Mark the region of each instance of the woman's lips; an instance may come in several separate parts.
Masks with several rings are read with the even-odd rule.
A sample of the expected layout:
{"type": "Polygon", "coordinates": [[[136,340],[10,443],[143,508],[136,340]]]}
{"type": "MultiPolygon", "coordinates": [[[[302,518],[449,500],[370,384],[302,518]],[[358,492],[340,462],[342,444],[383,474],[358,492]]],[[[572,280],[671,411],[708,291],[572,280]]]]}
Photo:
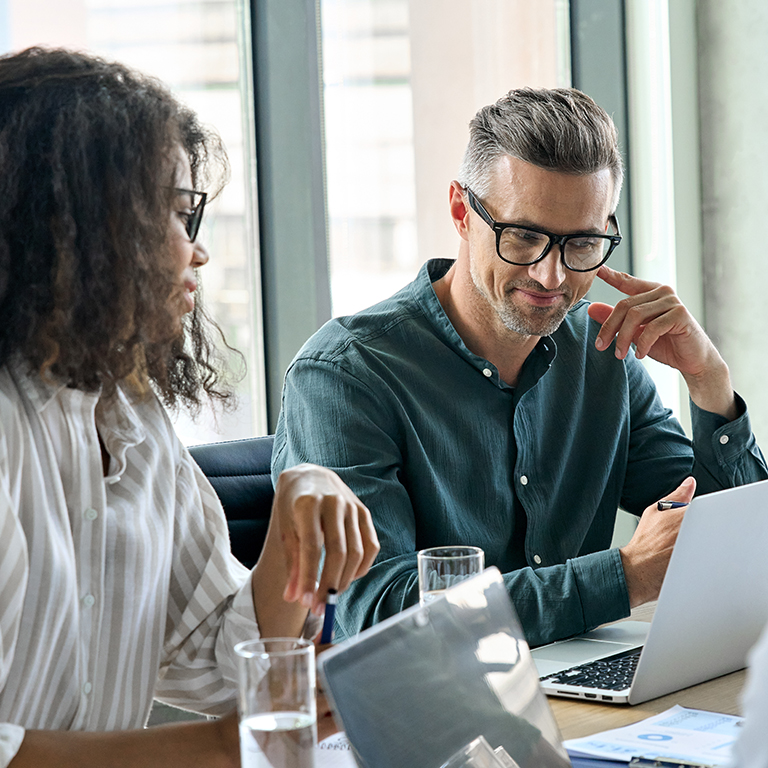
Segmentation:
{"type": "Polygon", "coordinates": [[[192,311],[195,306],[195,300],[194,295],[197,288],[197,284],[196,281],[185,281],[184,286],[184,294],[183,292],[184,301],[188,308],[188,311],[192,311]]]}

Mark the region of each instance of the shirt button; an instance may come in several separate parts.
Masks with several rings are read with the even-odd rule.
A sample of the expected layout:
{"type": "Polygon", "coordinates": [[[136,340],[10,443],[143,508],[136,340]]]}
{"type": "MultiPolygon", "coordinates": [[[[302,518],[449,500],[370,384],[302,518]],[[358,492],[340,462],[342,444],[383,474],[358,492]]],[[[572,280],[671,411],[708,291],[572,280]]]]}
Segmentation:
{"type": "Polygon", "coordinates": [[[90,608],[95,604],[95,598],[92,594],[88,594],[83,597],[82,603],[85,607],[90,608]]]}
{"type": "Polygon", "coordinates": [[[729,441],[729,436],[725,435],[722,435],[719,439],[720,444],[724,445],[728,443],[729,441]]]}
{"type": "Polygon", "coordinates": [[[87,520],[91,521],[95,520],[98,516],[98,512],[93,508],[89,508],[84,511],[84,516],[87,520]]]}
{"type": "Polygon", "coordinates": [[[490,377],[493,375],[491,370],[488,368],[484,368],[483,371],[484,376],[489,377],[490,377]]]}
{"type": "Polygon", "coordinates": [[[85,695],[91,694],[90,693],[92,689],[92,684],[89,682],[85,682],[82,687],[82,690],[85,695]]]}
{"type": "Polygon", "coordinates": [[[527,476],[523,475],[520,478],[520,484],[524,486],[527,486],[528,482],[528,480],[527,476]]]}
{"type": "Polygon", "coordinates": [[[538,555],[534,555],[533,559],[536,564],[541,564],[542,560],[542,558],[538,555]]]}

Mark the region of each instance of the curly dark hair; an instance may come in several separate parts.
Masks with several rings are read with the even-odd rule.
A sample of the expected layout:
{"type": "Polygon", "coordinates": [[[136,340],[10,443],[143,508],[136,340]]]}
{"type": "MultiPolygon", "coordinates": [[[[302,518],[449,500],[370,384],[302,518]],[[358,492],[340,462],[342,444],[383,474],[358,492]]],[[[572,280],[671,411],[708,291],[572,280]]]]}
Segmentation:
{"type": "Polygon", "coordinates": [[[180,324],[171,298],[176,290],[169,247],[169,225],[179,145],[188,153],[195,189],[226,177],[228,166],[221,142],[158,81],[97,57],[60,49],[33,48],[0,58],[0,366],[18,357],[41,374],[75,388],[113,392],[118,382],[127,382],[136,392],[145,393],[153,387],[167,405],[198,407],[204,394],[223,402],[232,396],[217,370],[221,361],[207,329],[218,331],[199,305],[180,324]]]}

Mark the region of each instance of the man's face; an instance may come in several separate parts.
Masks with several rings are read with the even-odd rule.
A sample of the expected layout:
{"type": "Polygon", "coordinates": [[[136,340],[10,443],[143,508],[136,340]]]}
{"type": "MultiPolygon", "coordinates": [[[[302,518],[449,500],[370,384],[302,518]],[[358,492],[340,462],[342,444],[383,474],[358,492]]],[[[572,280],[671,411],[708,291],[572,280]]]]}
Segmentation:
{"type": "MultiPolygon", "coordinates": [[[[470,209],[468,234],[470,274],[476,291],[475,303],[485,304],[506,329],[525,336],[548,336],[560,325],[570,308],[586,294],[595,277],[596,271],[582,273],[569,270],[562,264],[560,247],[555,245],[543,260],[529,266],[518,266],[506,263],[497,256],[495,234],[476,212],[470,209]]],[[[586,233],[605,234],[610,212],[613,184],[608,168],[590,175],[578,176],[546,170],[506,155],[497,162],[489,192],[481,201],[495,221],[537,228],[557,234],[586,233]]]]}

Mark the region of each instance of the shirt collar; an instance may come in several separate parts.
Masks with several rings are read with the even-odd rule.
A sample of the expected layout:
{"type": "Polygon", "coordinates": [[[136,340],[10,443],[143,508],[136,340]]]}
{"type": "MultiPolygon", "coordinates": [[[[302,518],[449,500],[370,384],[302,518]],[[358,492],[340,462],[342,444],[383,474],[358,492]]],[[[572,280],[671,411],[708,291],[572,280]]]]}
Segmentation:
{"type": "Polygon", "coordinates": [[[38,413],[42,412],[45,408],[58,394],[66,386],[53,378],[44,378],[38,373],[33,371],[28,362],[17,356],[13,360],[9,361],[8,366],[12,376],[18,386],[38,413]]]}
{"type": "MultiPolygon", "coordinates": [[[[499,388],[511,390],[515,389],[501,380],[496,366],[468,349],[450,321],[434,291],[433,283],[443,277],[456,261],[451,259],[434,259],[426,262],[421,268],[413,285],[414,297],[419,303],[440,338],[499,388]],[[490,371],[490,377],[485,371],[490,371]]],[[[529,390],[546,373],[556,356],[557,348],[555,341],[551,336],[543,336],[525,361],[521,378],[519,389],[529,390]]]]}
{"type": "Polygon", "coordinates": [[[146,430],[128,395],[118,386],[113,396],[107,399],[100,397],[96,407],[96,420],[103,434],[105,442],[113,455],[127,448],[142,443],[146,436],[146,430]]]}
{"type": "MultiPolygon", "coordinates": [[[[110,454],[120,463],[124,457],[127,448],[140,444],[146,438],[146,430],[131,401],[119,384],[113,396],[109,398],[103,397],[100,391],[88,392],[78,391],[81,396],[95,401],[94,405],[96,422],[110,454]]],[[[38,413],[42,413],[55,398],[67,396],[65,384],[53,378],[45,378],[31,369],[26,361],[18,358],[9,363],[9,369],[18,386],[38,413]]]]}

